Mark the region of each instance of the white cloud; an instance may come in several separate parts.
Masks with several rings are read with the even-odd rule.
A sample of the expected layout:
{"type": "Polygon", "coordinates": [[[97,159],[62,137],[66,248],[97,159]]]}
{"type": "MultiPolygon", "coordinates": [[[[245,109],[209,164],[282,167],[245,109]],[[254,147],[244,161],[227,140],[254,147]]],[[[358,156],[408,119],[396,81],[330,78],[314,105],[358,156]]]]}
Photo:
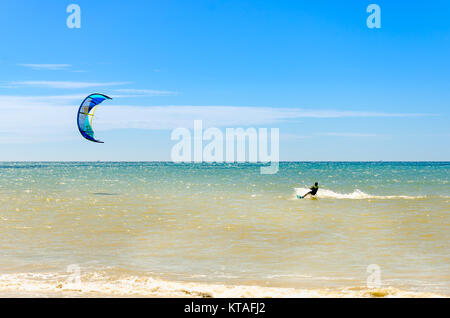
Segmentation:
{"type": "Polygon", "coordinates": [[[16,81],[14,82],[9,82],[9,86],[21,87],[22,86],[44,88],[69,89],[81,89],[99,87],[104,87],[117,86],[129,84],[129,82],[82,82],[60,81],[16,81]]]}
{"type": "Polygon", "coordinates": [[[17,65],[33,69],[34,70],[64,70],[72,66],[71,64],[19,64],[17,65]]]}
{"type": "Polygon", "coordinates": [[[283,140],[302,140],[307,139],[312,137],[313,136],[307,135],[303,135],[288,133],[280,133],[280,139],[283,140]]]}
{"type": "Polygon", "coordinates": [[[167,91],[158,90],[142,89],[115,89],[116,92],[123,93],[135,94],[149,96],[162,96],[177,95],[177,92],[167,91]]]}
{"type": "Polygon", "coordinates": [[[322,136],[341,137],[379,137],[384,135],[376,134],[361,133],[345,132],[327,132],[325,133],[318,133],[315,135],[322,136]]]}
{"type": "MultiPolygon", "coordinates": [[[[289,108],[251,107],[225,106],[149,106],[143,107],[137,106],[119,105],[120,95],[118,99],[104,102],[97,110],[94,122],[94,129],[99,132],[109,130],[124,129],[168,130],[180,127],[192,128],[194,120],[203,120],[204,127],[237,127],[260,126],[277,128],[285,121],[302,118],[390,117],[426,116],[428,114],[411,114],[346,111],[321,111],[289,108]]],[[[85,95],[72,95],[38,96],[0,96],[0,143],[13,142],[24,142],[49,141],[72,138],[78,133],[76,125],[76,112],[81,101],[85,95]]],[[[350,134],[336,133],[324,133],[330,135],[350,136],[350,134]]]]}

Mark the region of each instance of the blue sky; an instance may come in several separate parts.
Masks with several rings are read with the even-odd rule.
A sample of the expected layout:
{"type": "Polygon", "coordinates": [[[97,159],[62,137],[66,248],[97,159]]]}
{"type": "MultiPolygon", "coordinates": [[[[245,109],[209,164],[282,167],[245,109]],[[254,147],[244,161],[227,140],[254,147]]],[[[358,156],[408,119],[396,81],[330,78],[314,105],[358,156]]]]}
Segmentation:
{"type": "Polygon", "coordinates": [[[207,126],[225,127],[263,127],[280,129],[280,160],[450,160],[450,19],[450,2],[446,1],[203,1],[62,1],[39,1],[5,0],[0,3],[0,149],[0,160],[170,160],[170,151],[175,142],[170,140],[171,131],[177,127],[188,127],[194,119],[202,119],[207,126]],[[101,145],[88,142],[79,135],[75,120],[78,107],[83,98],[94,91],[114,97],[99,107],[95,121],[96,136],[106,143],[101,145]],[[81,6],[81,29],[68,29],[66,8],[71,2],[81,6]],[[381,7],[381,29],[368,29],[366,7],[373,2],[381,7]]]}

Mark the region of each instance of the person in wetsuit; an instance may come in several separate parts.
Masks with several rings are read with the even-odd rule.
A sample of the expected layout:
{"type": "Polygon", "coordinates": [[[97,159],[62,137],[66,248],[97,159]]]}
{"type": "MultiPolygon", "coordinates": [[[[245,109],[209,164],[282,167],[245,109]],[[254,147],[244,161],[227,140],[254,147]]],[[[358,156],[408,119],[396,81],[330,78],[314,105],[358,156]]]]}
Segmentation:
{"type": "Polygon", "coordinates": [[[318,183],[319,182],[315,182],[315,185],[311,187],[310,188],[311,191],[310,191],[303,196],[298,196],[298,195],[296,196],[300,199],[304,198],[308,195],[310,195],[315,196],[319,188],[318,183]]]}

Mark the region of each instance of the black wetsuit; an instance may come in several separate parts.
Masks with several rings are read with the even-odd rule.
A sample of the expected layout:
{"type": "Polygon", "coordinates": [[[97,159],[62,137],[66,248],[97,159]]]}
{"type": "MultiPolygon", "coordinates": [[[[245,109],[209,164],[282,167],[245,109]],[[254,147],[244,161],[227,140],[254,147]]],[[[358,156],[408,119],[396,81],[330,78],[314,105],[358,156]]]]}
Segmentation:
{"type": "Polygon", "coordinates": [[[316,195],[317,192],[319,188],[318,186],[314,186],[309,189],[311,189],[310,193],[312,194],[310,195],[316,195]]]}

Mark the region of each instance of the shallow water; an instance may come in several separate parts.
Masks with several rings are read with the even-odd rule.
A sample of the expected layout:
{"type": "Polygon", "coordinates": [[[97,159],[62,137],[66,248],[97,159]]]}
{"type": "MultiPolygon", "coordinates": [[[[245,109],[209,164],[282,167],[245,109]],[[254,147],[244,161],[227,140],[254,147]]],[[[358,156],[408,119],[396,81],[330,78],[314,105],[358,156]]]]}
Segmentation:
{"type": "Polygon", "coordinates": [[[450,163],[281,163],[279,174],[262,176],[258,164],[207,164],[123,163],[0,163],[0,295],[63,295],[220,296],[276,297],[289,296],[450,296],[449,210],[450,192],[449,181],[450,163]],[[377,264],[381,271],[381,286],[373,290],[366,287],[369,264],[377,264]],[[321,186],[316,199],[296,200],[296,194],[303,194],[317,180],[321,186]],[[81,283],[74,288],[69,282],[73,273],[66,267],[72,264],[80,267],[81,283]]]}

